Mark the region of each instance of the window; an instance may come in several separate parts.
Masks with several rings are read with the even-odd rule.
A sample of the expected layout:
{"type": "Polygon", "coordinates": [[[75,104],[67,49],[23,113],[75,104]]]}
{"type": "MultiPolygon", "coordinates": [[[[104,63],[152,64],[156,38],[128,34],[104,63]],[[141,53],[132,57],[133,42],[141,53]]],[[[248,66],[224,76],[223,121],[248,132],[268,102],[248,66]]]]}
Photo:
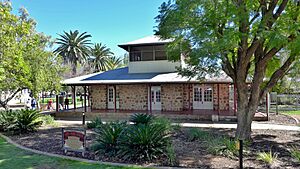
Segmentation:
{"type": "Polygon", "coordinates": [[[202,101],[202,89],[198,87],[195,87],[194,90],[194,101],[202,101]]]}
{"type": "Polygon", "coordinates": [[[114,98],[113,93],[114,93],[112,88],[109,88],[108,91],[108,100],[109,102],[113,102],[114,100],[114,98]]]}
{"type": "Polygon", "coordinates": [[[160,90],[157,90],[156,93],[156,102],[161,102],[161,95],[160,90]]]}
{"type": "Polygon", "coordinates": [[[154,46],[134,46],[130,48],[130,52],[129,55],[130,61],[145,61],[162,60],[167,60],[167,58],[165,50],[165,46],[163,45],[156,45],[154,46]]]}
{"type": "Polygon", "coordinates": [[[154,91],[151,91],[151,101],[154,102],[154,91]]]}
{"type": "Polygon", "coordinates": [[[166,52],[164,51],[155,51],[155,60],[167,60],[166,52]]]}
{"type": "Polygon", "coordinates": [[[205,89],[204,94],[204,101],[207,102],[212,102],[212,89],[213,88],[209,87],[205,89]]]}

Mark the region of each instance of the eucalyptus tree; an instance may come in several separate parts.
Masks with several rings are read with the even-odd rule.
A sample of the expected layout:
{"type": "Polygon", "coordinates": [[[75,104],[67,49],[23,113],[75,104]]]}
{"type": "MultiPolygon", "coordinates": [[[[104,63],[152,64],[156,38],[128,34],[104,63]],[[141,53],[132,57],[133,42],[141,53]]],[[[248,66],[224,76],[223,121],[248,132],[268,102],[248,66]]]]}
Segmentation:
{"type": "Polygon", "coordinates": [[[58,33],[59,37],[58,39],[57,37],[56,44],[60,45],[54,50],[54,53],[61,55],[64,61],[64,63],[70,63],[72,66],[72,72],[73,76],[75,76],[77,72],[77,68],[78,64],[82,64],[86,62],[88,58],[89,55],[91,42],[90,41],[91,35],[86,32],[81,33],[80,34],[78,30],[72,31],[70,30],[69,32],[65,32],[65,30],[63,34],[59,34],[58,33]]]}
{"type": "Polygon", "coordinates": [[[42,89],[53,90],[59,90],[60,86],[60,73],[62,70],[59,59],[55,58],[52,53],[46,50],[51,45],[49,37],[42,34],[36,31],[36,24],[34,20],[30,18],[28,12],[23,8],[19,9],[19,14],[15,15],[10,2],[0,2],[0,23],[1,27],[0,32],[0,93],[9,93],[8,97],[4,98],[0,97],[0,106],[7,108],[8,102],[12,99],[23,89],[30,89],[35,97],[42,89]]]}
{"type": "Polygon", "coordinates": [[[106,47],[107,46],[100,44],[102,43],[96,43],[91,49],[91,56],[90,58],[92,67],[93,67],[95,72],[104,71],[106,71],[106,69],[108,62],[109,58],[113,56],[113,53],[110,48],[106,47]]]}
{"type": "Polygon", "coordinates": [[[243,139],[249,139],[251,135],[251,127],[253,116],[257,109],[260,100],[289,70],[299,58],[300,48],[300,4],[299,0],[271,0],[267,1],[263,0],[252,1],[240,0],[220,0],[216,1],[204,0],[174,0],[162,4],[160,8],[159,14],[156,18],[158,23],[157,32],[163,38],[171,38],[175,40],[167,46],[167,53],[171,59],[178,60],[181,54],[188,56],[186,60],[189,66],[181,70],[181,73],[188,76],[198,76],[202,77],[207,73],[217,74],[222,70],[233,79],[233,81],[237,88],[237,113],[238,123],[236,137],[243,139]],[[282,57],[279,53],[284,50],[288,55],[282,63],[272,65],[272,61],[282,57]],[[272,70],[269,77],[266,76],[267,70],[272,70]],[[250,89],[248,83],[251,83],[250,89]]]}

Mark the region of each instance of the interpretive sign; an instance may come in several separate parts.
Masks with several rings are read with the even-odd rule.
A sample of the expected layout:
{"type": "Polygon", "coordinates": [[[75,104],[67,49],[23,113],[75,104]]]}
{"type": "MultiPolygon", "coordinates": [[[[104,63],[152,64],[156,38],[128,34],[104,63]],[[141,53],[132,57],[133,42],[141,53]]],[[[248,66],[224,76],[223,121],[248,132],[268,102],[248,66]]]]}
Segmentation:
{"type": "Polygon", "coordinates": [[[82,156],[84,156],[86,145],[86,131],[84,130],[65,130],[63,127],[62,129],[62,146],[65,153],[67,153],[67,151],[81,152],[82,154],[82,156]]]}

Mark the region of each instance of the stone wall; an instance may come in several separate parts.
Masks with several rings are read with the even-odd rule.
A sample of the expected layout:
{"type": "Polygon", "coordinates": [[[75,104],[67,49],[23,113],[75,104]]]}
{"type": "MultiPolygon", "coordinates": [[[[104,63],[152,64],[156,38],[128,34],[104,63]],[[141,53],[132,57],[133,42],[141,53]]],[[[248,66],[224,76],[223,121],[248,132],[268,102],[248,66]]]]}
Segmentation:
{"type": "Polygon", "coordinates": [[[225,110],[229,110],[229,84],[219,84],[219,102],[218,99],[218,84],[214,84],[213,98],[214,104],[214,110],[218,110],[219,107],[221,111],[225,110]],[[220,103],[220,104],[218,108],[218,103],[220,103]]]}
{"type": "Polygon", "coordinates": [[[144,84],[138,84],[134,85],[117,85],[117,92],[119,95],[119,100],[120,110],[147,110],[148,108],[148,85],[144,84]]]}
{"type": "Polygon", "coordinates": [[[94,109],[106,109],[107,107],[107,89],[106,85],[92,85],[94,86],[90,86],[90,92],[91,108],[94,109]]]}
{"type": "Polygon", "coordinates": [[[191,84],[183,84],[183,110],[191,110],[193,107],[193,85],[191,84]]]}
{"type": "Polygon", "coordinates": [[[183,109],[183,95],[184,85],[182,84],[162,84],[161,87],[161,92],[162,110],[165,111],[182,111],[183,109]]]}
{"type": "MultiPolygon", "coordinates": [[[[162,111],[179,111],[193,109],[193,84],[161,84],[161,95],[162,111]]],[[[119,110],[148,110],[148,91],[149,89],[147,84],[137,84],[133,85],[116,85],[116,91],[119,98],[119,110]]],[[[229,84],[219,84],[219,103],[218,100],[218,84],[213,84],[213,108],[217,111],[219,107],[221,111],[222,110],[229,110],[229,84]],[[220,105],[217,104],[220,103],[220,105]]],[[[107,109],[107,85],[96,85],[90,87],[91,97],[90,95],[92,109],[107,109]]]]}

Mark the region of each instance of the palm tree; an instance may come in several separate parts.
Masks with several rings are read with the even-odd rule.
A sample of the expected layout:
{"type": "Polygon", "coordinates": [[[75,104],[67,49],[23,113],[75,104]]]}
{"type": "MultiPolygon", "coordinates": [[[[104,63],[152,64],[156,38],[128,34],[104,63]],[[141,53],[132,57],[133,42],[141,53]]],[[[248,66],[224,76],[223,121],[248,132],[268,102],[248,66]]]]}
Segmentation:
{"type": "Polygon", "coordinates": [[[123,59],[119,57],[113,56],[111,57],[109,57],[107,61],[106,70],[110,70],[122,67],[124,66],[123,63],[123,59]]]}
{"type": "Polygon", "coordinates": [[[63,57],[65,63],[71,63],[72,65],[72,72],[73,76],[75,76],[77,71],[77,67],[78,63],[82,64],[83,63],[87,60],[87,56],[89,55],[90,46],[89,48],[90,43],[91,45],[89,37],[90,39],[91,35],[86,32],[80,34],[78,30],[73,31],[69,30],[71,31],[69,33],[64,31],[64,34],[58,34],[60,37],[54,42],[60,46],[53,52],[60,55],[63,57]]]}
{"type": "Polygon", "coordinates": [[[106,67],[110,56],[111,57],[113,54],[113,52],[111,52],[110,48],[108,48],[100,43],[96,43],[92,49],[91,50],[91,62],[95,72],[104,71],[106,71],[106,67]]]}

